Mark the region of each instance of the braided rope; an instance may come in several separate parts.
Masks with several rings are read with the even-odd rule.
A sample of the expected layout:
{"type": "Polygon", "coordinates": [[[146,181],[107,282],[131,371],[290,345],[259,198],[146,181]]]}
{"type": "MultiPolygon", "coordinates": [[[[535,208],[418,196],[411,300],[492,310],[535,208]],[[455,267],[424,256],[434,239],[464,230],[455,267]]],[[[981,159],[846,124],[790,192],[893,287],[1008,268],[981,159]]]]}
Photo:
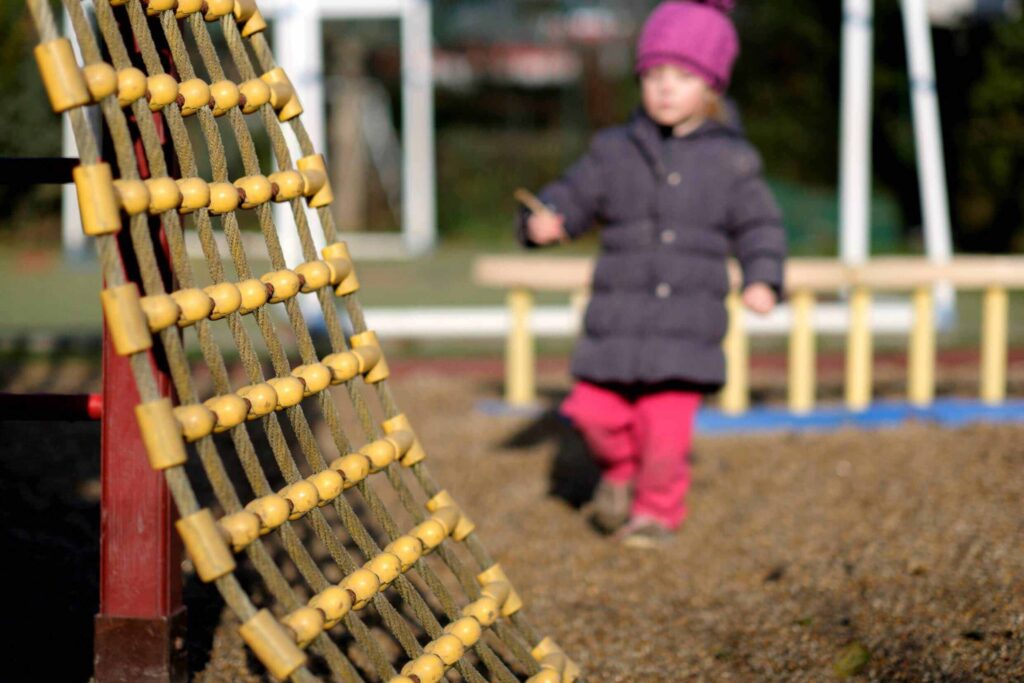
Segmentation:
{"type": "MultiPolygon", "coordinates": [[[[253,515],[272,537],[236,544],[258,575],[270,600],[255,599],[230,569],[212,579],[229,607],[246,626],[261,621],[257,603],[266,602],[289,637],[317,655],[284,671],[292,681],[316,680],[322,670],[335,680],[426,680],[453,665],[464,680],[507,682],[551,672],[530,651],[545,644],[518,608],[507,608],[519,597],[482,579],[497,567],[471,527],[461,534],[451,511],[427,515],[443,494],[424,461],[404,465],[394,456],[379,469],[402,514],[417,524],[410,537],[365,475],[351,481],[351,493],[319,498],[317,505],[269,524],[267,507],[284,500],[294,514],[297,491],[320,475],[346,471],[325,453],[353,454],[356,447],[344,428],[335,393],[323,389],[307,400],[290,403],[227,429],[231,447],[208,431],[190,440],[217,507],[224,513],[219,530],[253,515]],[[342,630],[324,628],[324,609],[305,607],[337,590],[326,575],[340,572],[352,601],[372,605],[374,613],[345,609],[342,630]],[[473,660],[443,649],[470,611],[493,607],[505,612],[509,622],[479,617],[484,632],[462,643],[477,655],[473,660]],[[409,537],[422,545],[406,572],[384,569],[409,537]],[[381,623],[408,660],[411,678],[400,678],[378,627],[381,623]],[[246,505],[229,472],[236,461],[254,498],[246,505]],[[330,443],[319,443],[310,422],[319,417],[326,423],[330,443]],[[322,619],[304,644],[300,635],[309,619],[322,619]],[[377,582],[364,596],[357,577],[377,582]],[[297,570],[298,579],[288,579],[282,567],[286,562],[297,570]],[[468,560],[455,551],[456,537],[467,550],[468,560]],[[271,482],[281,480],[289,486],[276,494],[271,482]],[[434,545],[430,529],[446,531],[434,545]],[[315,548],[326,550],[327,559],[315,559],[315,548]],[[432,549],[438,560],[420,559],[432,549]],[[426,650],[419,644],[424,635],[431,641],[426,650]],[[384,590],[393,584],[399,599],[384,590]],[[301,462],[287,436],[293,436],[301,462]]],[[[169,71],[181,84],[201,77],[213,85],[228,79],[208,24],[216,18],[234,70],[245,84],[278,69],[262,32],[244,38],[233,12],[214,9],[225,1],[113,0],[95,0],[98,40],[79,0],[64,0],[87,67],[108,61],[121,75],[138,68],[151,82],[169,71]],[[174,16],[187,5],[196,5],[189,15],[174,16]]],[[[278,169],[295,168],[278,113],[270,100],[245,115],[239,98],[221,110],[216,97],[191,112],[182,96],[154,108],[158,95],[155,84],[146,96],[119,102],[117,91],[97,98],[112,148],[120,183],[165,178],[177,168],[184,178],[199,178],[196,144],[206,147],[213,183],[230,183],[231,152],[237,151],[245,177],[263,177],[252,131],[266,133],[278,169]],[[138,163],[132,133],[141,141],[145,161],[138,163]]],[[[185,229],[195,229],[206,261],[207,278],[214,286],[229,282],[225,257],[240,282],[254,278],[235,209],[213,212],[213,203],[190,212],[161,210],[157,219],[139,211],[129,217],[127,235],[98,234],[97,247],[107,290],[126,284],[125,250],[134,255],[147,301],[199,289],[185,248],[185,229]],[[172,279],[161,274],[154,243],[161,223],[171,257],[172,279]],[[221,255],[216,238],[218,226],[229,254],[221,255]]],[[[301,367],[324,367],[296,296],[281,296],[288,323],[283,326],[267,305],[255,307],[247,325],[238,307],[224,315],[233,348],[223,350],[209,310],[184,324],[165,326],[154,333],[162,347],[179,405],[205,415],[187,356],[188,341],[197,344],[217,397],[243,393],[233,391],[224,352],[237,353],[249,387],[267,386],[259,346],[270,360],[270,383],[296,376],[284,339],[293,340],[301,367]]],[[[373,462],[373,446],[389,448],[402,441],[374,422],[375,411],[388,422],[404,418],[386,380],[363,373],[340,382],[358,421],[366,461],[373,462]]],[[[336,294],[321,286],[315,291],[326,325],[330,354],[353,354],[362,363],[361,348],[353,340],[369,332],[355,289],[339,293],[355,335],[347,340],[335,304],[336,294]]],[[[181,462],[162,468],[181,517],[189,520],[203,511],[191,477],[181,462]]],[[[272,269],[289,272],[268,201],[253,206],[272,269]]],[[[100,163],[100,146],[80,106],[68,109],[83,166],[100,163]]],[[[161,399],[148,353],[137,350],[129,358],[144,407],[161,399]]],[[[304,259],[317,262],[316,241],[301,195],[288,198],[304,259]]],[[[43,44],[60,38],[47,0],[27,0],[43,44]]],[[[316,154],[299,116],[288,122],[304,159],[316,154]]],[[[338,237],[329,206],[318,205],[316,215],[326,244],[338,237]]],[[[227,3],[244,14],[247,2],[227,3]]]]}

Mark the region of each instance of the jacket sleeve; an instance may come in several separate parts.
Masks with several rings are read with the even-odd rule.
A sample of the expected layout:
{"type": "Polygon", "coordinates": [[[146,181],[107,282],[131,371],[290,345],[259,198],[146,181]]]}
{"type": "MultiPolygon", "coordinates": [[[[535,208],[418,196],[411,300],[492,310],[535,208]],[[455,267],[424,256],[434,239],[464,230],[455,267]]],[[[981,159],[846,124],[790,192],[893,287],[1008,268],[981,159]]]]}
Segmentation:
{"type": "Polygon", "coordinates": [[[784,267],[787,251],[787,241],[780,211],[770,190],[762,175],[762,165],[759,155],[750,147],[737,154],[736,167],[737,173],[730,194],[730,214],[729,227],[732,251],[740,263],[743,275],[743,287],[755,283],[769,284],[781,301],[783,295],[784,277],[784,267]]]}
{"type": "MultiPolygon", "coordinates": [[[[561,178],[543,188],[538,195],[540,200],[556,213],[565,217],[565,230],[571,239],[576,239],[589,230],[599,217],[606,190],[605,180],[606,154],[602,149],[600,135],[595,138],[586,154],[571,166],[561,178]]],[[[517,239],[524,246],[531,248],[542,246],[531,241],[527,235],[526,224],[531,212],[520,208],[517,223],[517,239]]]]}

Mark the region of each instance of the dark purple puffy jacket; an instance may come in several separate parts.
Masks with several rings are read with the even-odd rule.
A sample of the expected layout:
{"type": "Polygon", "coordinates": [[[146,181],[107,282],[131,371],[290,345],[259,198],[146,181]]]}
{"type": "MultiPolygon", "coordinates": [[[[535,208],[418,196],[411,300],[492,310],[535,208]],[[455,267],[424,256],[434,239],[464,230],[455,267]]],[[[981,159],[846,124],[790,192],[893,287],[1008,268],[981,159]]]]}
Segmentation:
{"type": "MultiPolygon", "coordinates": [[[[670,137],[640,110],[628,124],[597,132],[587,153],[558,180],[542,190],[539,198],[566,218],[565,228],[574,239],[595,225],[601,225],[601,248],[592,283],[592,297],[584,319],[584,333],[574,350],[571,371],[579,379],[608,384],[695,383],[712,392],[724,383],[724,358],[720,346],[728,325],[724,299],[728,291],[727,256],[734,255],[742,265],[744,283],[763,282],[781,292],[787,240],[777,206],[762,176],[760,156],[738,129],[710,119],[686,137],[670,137]]],[[[537,247],[526,237],[524,212],[518,226],[518,238],[526,247],[537,247]]]]}

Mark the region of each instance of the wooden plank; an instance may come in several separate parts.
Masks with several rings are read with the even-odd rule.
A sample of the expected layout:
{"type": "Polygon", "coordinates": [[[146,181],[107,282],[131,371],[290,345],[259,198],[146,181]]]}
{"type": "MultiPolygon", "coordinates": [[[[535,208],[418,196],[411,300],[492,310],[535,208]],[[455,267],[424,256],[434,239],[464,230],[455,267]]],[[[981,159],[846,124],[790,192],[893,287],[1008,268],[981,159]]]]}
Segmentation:
{"type": "MultiPolygon", "coordinates": [[[[834,259],[795,258],[787,260],[785,289],[789,292],[808,290],[814,292],[832,292],[858,285],[874,290],[911,291],[921,287],[946,282],[961,290],[982,290],[996,285],[1011,289],[1024,289],[1024,257],[1010,256],[960,256],[945,264],[935,264],[919,257],[879,257],[861,266],[849,267],[834,259]]],[[[560,257],[525,255],[486,255],[477,259],[473,268],[473,281],[480,286],[502,288],[524,287],[539,291],[572,291],[589,286],[595,262],[590,257],[560,257]]],[[[737,289],[742,282],[740,266],[731,260],[728,264],[730,283],[737,289]]]]}

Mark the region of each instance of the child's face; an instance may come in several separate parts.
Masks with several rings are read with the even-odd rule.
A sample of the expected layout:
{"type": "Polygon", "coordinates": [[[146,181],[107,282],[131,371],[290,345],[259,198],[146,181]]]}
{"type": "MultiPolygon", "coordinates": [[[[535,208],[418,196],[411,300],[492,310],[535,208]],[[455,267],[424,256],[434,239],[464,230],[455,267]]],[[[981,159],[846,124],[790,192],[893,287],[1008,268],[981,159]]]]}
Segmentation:
{"type": "Polygon", "coordinates": [[[658,124],[664,126],[675,126],[697,116],[703,116],[707,106],[710,90],[704,80],[685,68],[672,64],[663,64],[648,69],[641,74],[642,103],[648,115],[658,124]]]}

